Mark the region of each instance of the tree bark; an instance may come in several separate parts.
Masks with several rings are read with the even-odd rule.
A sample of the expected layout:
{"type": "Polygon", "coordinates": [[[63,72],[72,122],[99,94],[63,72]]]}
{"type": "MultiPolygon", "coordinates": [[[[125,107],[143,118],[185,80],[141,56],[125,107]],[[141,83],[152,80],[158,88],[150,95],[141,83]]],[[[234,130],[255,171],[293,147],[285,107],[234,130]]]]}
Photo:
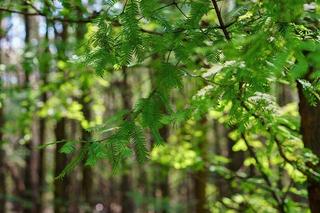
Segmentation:
{"type": "MultiPolygon", "coordinates": [[[[0,97],[0,213],[5,213],[6,211],[6,199],[7,189],[6,185],[5,160],[5,152],[3,148],[4,141],[3,140],[3,131],[5,119],[4,118],[4,102],[0,97]]],[[[2,77],[1,75],[0,77],[0,90],[1,94],[3,92],[2,77]]],[[[1,65],[2,53],[2,46],[0,42],[0,63],[1,65]]],[[[1,24],[2,20],[1,13],[0,14],[0,27],[2,26],[1,24]]],[[[0,40],[2,36],[0,34],[0,40]]],[[[1,32],[1,28],[0,30],[1,32]]],[[[1,39],[0,41],[1,43],[1,39]]]]}
{"type": "MultiPolygon", "coordinates": [[[[235,129],[231,128],[229,129],[225,129],[225,137],[227,140],[228,158],[230,159],[230,163],[228,165],[228,169],[229,169],[233,172],[237,172],[242,166],[245,159],[245,152],[241,151],[236,151],[238,152],[233,151],[233,145],[236,143],[229,137],[229,133],[233,131],[235,129]]],[[[231,188],[230,186],[229,188],[231,188]]]]}
{"type": "MultiPolygon", "coordinates": [[[[227,151],[226,143],[229,143],[224,140],[224,139],[228,139],[224,137],[226,131],[225,127],[220,124],[217,120],[213,120],[213,124],[214,144],[214,154],[219,155],[226,156],[230,154],[227,151]]],[[[229,196],[230,192],[230,183],[220,176],[214,173],[213,177],[215,180],[215,185],[217,188],[218,193],[217,194],[217,200],[221,200],[225,197],[229,196]]]]}
{"type": "MultiPolygon", "coordinates": [[[[2,101],[0,108],[0,213],[4,213],[6,212],[5,208],[6,204],[6,191],[7,193],[6,181],[5,160],[5,153],[3,149],[3,132],[4,120],[3,107],[3,103],[2,101]]],[[[0,85],[1,87],[1,83],[0,81],[0,85]]]]}
{"type": "MultiPolygon", "coordinates": [[[[161,195],[162,204],[164,204],[169,201],[170,192],[169,179],[169,167],[161,165],[158,166],[158,171],[161,172],[159,180],[159,188],[161,195]]],[[[159,132],[164,141],[168,141],[167,140],[169,136],[169,128],[167,125],[159,130],[159,132]]],[[[166,208],[162,208],[161,211],[161,213],[168,213],[170,209],[166,208]]],[[[158,177],[153,177],[156,178],[158,177]]],[[[167,206],[166,204],[165,206],[167,206]]]]}
{"type": "MultiPolygon", "coordinates": [[[[92,168],[83,164],[82,167],[82,191],[83,201],[92,208],[93,203],[92,202],[92,197],[93,177],[93,173],[92,168]]],[[[84,94],[81,99],[83,110],[82,110],[84,117],[88,122],[91,120],[91,116],[90,103],[86,101],[85,100],[88,93],[85,92],[85,90],[90,88],[83,89],[84,94]]],[[[82,128],[81,130],[82,136],[82,140],[85,141],[89,141],[91,138],[91,133],[86,130],[87,129],[82,128]]]]}
{"type": "MultiPolygon", "coordinates": [[[[129,175],[127,171],[124,171],[124,173],[121,178],[120,188],[121,190],[121,199],[122,213],[131,213],[135,212],[134,207],[134,203],[129,193],[132,192],[132,179],[130,175],[129,175]]],[[[127,72],[125,67],[123,67],[123,78],[121,84],[121,95],[124,109],[131,109],[132,105],[131,101],[132,94],[128,80],[127,72]]],[[[126,163],[124,162],[125,166],[124,167],[126,170],[126,163]]]]}
{"type": "MultiPolygon", "coordinates": [[[[54,185],[54,209],[55,213],[63,213],[67,212],[67,206],[69,202],[68,189],[69,182],[69,178],[67,176],[62,179],[55,180],[54,185]]],[[[66,155],[59,152],[59,151],[63,145],[62,143],[58,143],[56,146],[55,155],[55,164],[54,175],[55,177],[59,175],[67,164],[67,157],[66,155]]],[[[61,118],[57,123],[54,130],[57,142],[58,141],[65,140],[66,138],[66,120],[65,118],[61,118]]]]}
{"type": "MultiPolygon", "coordinates": [[[[86,205],[88,205],[91,209],[93,204],[92,194],[93,180],[93,170],[90,166],[85,166],[83,162],[82,167],[82,198],[86,205]]],[[[86,121],[90,122],[92,118],[91,108],[90,103],[91,102],[90,97],[90,85],[88,85],[88,83],[87,79],[83,79],[81,83],[82,84],[81,89],[83,94],[82,95],[80,100],[82,107],[82,112],[84,117],[86,121]]],[[[86,30],[86,26],[82,23],[81,22],[78,26],[76,33],[76,37],[77,37],[79,43],[82,43],[81,42],[84,37],[86,30]]],[[[82,126],[81,131],[81,136],[83,141],[89,141],[92,137],[91,133],[84,128],[82,126]]],[[[77,13],[81,18],[83,9],[79,6],[77,6],[77,13]]],[[[87,212],[91,212],[93,210],[90,210],[90,211],[87,212]]]]}
{"type": "MultiPolygon", "coordinates": [[[[31,213],[36,212],[37,189],[37,175],[36,177],[37,171],[37,158],[35,150],[33,138],[32,140],[26,141],[25,147],[27,151],[27,155],[25,159],[24,179],[25,191],[23,197],[28,204],[28,205],[24,206],[24,213],[31,213]]],[[[29,16],[25,15],[24,17],[25,33],[25,38],[24,40],[27,51],[29,48],[31,36],[30,37],[31,27],[31,21],[29,16]]],[[[27,64],[24,68],[24,77],[25,77],[23,86],[27,93],[30,88],[30,79],[31,69],[27,64]]],[[[26,115],[28,119],[32,119],[31,113],[30,110],[31,106],[30,105],[29,100],[27,100],[28,103],[26,107],[26,115]]],[[[32,126],[32,120],[30,122],[32,126]]],[[[23,130],[27,131],[27,128],[23,130]]],[[[32,134],[32,130],[31,132],[28,134],[32,134]]],[[[27,132],[22,132],[24,134],[27,132]]]]}
{"type": "MultiPolygon", "coordinates": [[[[66,176],[61,179],[55,180],[54,185],[54,209],[55,213],[63,213],[67,212],[68,207],[69,203],[69,178],[70,177],[66,176]]],[[[57,143],[55,151],[55,161],[54,176],[57,177],[61,173],[68,162],[67,156],[59,152],[59,151],[63,145],[62,143],[57,143]]],[[[67,38],[68,34],[67,33],[67,24],[62,22],[63,28],[61,34],[56,36],[61,37],[57,44],[58,54],[58,60],[65,60],[65,54],[67,38]]],[[[57,122],[54,130],[56,139],[58,141],[66,140],[67,136],[66,131],[66,118],[62,116],[57,122]]],[[[64,72],[61,69],[60,72],[64,72]]]]}
{"type": "Polygon", "coordinates": [[[209,172],[208,171],[207,165],[208,159],[208,141],[206,137],[206,130],[207,120],[208,119],[204,118],[201,120],[201,124],[200,126],[202,131],[204,132],[202,137],[199,139],[198,144],[199,154],[204,164],[202,168],[194,173],[193,177],[194,191],[194,196],[196,201],[195,208],[195,212],[198,213],[209,213],[208,209],[206,205],[207,203],[206,190],[209,172]]]}
{"type": "MultiPolygon", "coordinates": [[[[38,171],[38,182],[39,186],[38,187],[39,192],[37,204],[37,211],[42,213],[43,209],[43,196],[46,185],[45,177],[46,173],[46,166],[45,162],[46,156],[46,151],[45,149],[41,149],[39,150],[38,171]]],[[[47,20],[46,27],[45,42],[45,47],[43,52],[44,56],[40,56],[40,57],[44,57],[43,61],[41,64],[41,59],[39,59],[40,63],[39,70],[40,68],[40,79],[42,83],[42,85],[46,85],[48,82],[47,78],[47,74],[49,73],[50,62],[49,55],[50,57],[50,52],[48,44],[48,32],[49,28],[47,20]]],[[[41,146],[45,144],[46,140],[46,118],[41,117],[39,120],[39,132],[38,130],[39,138],[39,146],[41,146]]],[[[44,105],[46,103],[48,98],[48,94],[44,91],[41,96],[41,101],[44,105]]]]}
{"type": "MultiPolygon", "coordinates": [[[[303,91],[302,85],[298,83],[298,92],[300,101],[299,104],[299,111],[301,119],[301,129],[300,129],[305,147],[310,149],[314,154],[320,157],[320,147],[319,143],[320,139],[320,104],[318,101],[317,106],[311,106],[308,102],[307,98],[304,96],[303,91]]],[[[308,178],[308,188],[307,186],[308,193],[309,205],[312,213],[320,213],[320,183],[311,178],[308,178]]],[[[310,78],[311,74],[315,71],[314,67],[309,67],[309,71],[305,77],[306,80],[311,80],[310,78]]],[[[319,169],[320,165],[317,165],[315,169],[319,169]]]]}

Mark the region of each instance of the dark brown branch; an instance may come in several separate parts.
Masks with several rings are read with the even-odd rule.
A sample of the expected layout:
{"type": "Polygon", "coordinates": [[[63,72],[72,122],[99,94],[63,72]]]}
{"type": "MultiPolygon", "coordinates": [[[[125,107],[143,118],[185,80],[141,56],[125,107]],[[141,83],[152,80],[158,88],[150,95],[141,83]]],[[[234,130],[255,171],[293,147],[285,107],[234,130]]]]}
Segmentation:
{"type": "Polygon", "coordinates": [[[212,3],[216,13],[219,23],[220,27],[222,30],[226,39],[229,41],[231,40],[231,37],[227,29],[228,25],[227,27],[224,22],[219,8],[216,0],[211,0],[212,3]]]}

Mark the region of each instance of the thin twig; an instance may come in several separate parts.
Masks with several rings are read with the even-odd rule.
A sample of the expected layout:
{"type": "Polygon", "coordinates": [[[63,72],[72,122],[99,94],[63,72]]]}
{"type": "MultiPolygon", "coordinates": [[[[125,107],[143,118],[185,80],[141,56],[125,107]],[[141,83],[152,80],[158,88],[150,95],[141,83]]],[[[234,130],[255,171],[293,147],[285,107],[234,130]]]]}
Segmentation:
{"type": "Polygon", "coordinates": [[[174,5],[185,18],[188,19],[188,17],[182,10],[178,5],[177,3],[174,3],[174,5]]]}

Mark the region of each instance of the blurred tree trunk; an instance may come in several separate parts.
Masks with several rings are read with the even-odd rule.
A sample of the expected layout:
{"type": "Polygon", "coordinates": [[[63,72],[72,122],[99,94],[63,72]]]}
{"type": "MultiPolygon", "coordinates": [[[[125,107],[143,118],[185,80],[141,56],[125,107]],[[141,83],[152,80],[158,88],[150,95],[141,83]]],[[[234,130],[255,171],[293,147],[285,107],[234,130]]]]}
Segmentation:
{"type": "MultiPolygon", "coordinates": [[[[150,168],[153,173],[153,190],[153,194],[152,192],[153,197],[157,199],[156,201],[159,201],[161,205],[156,205],[155,208],[155,212],[164,213],[168,213],[169,211],[168,207],[169,203],[170,190],[169,181],[169,175],[168,177],[169,171],[169,167],[158,163],[154,163],[150,165],[153,168],[150,168]]],[[[169,134],[169,128],[168,126],[164,126],[158,131],[165,142],[168,140],[169,134]]]]}
{"type": "MultiPolygon", "coordinates": [[[[97,175],[99,176],[98,185],[98,189],[102,189],[106,190],[105,195],[105,197],[101,197],[106,205],[106,213],[113,213],[113,212],[117,213],[120,211],[116,211],[115,208],[118,207],[120,198],[120,193],[122,192],[119,192],[120,185],[115,176],[111,175],[108,179],[108,183],[107,181],[106,184],[104,179],[101,175],[97,175]]],[[[105,89],[105,93],[106,95],[104,101],[104,105],[106,106],[106,110],[104,114],[104,117],[108,117],[113,115],[118,109],[117,103],[117,99],[115,96],[116,91],[112,88],[114,87],[110,87],[105,89]]],[[[100,190],[98,191],[102,191],[104,190],[100,190]]]]}
{"type": "MultiPolygon", "coordinates": [[[[23,195],[24,190],[25,192],[24,180],[21,176],[21,174],[19,170],[16,166],[10,165],[9,163],[5,163],[6,172],[7,171],[10,173],[12,180],[14,184],[13,191],[14,196],[18,197],[22,195],[23,195]]],[[[19,200],[15,201],[12,201],[12,211],[16,213],[21,212],[22,212],[22,206],[19,200]]]]}
{"type": "MultiPolygon", "coordinates": [[[[80,175],[82,171],[81,167],[77,167],[68,174],[69,175],[67,176],[72,177],[72,181],[71,182],[71,178],[70,179],[68,191],[69,197],[68,196],[69,202],[67,209],[68,213],[79,213],[81,209],[86,210],[82,204],[81,199],[81,183],[82,179],[81,175],[80,175]]],[[[68,138],[68,140],[75,141],[79,141],[79,138],[81,138],[81,130],[80,125],[78,120],[74,119],[67,119],[66,122],[67,134],[66,138],[68,138]]],[[[68,155],[68,161],[70,161],[70,159],[68,155]]]]}
{"type": "MultiPolygon", "coordinates": [[[[69,177],[65,177],[54,181],[54,209],[55,213],[62,213],[67,212],[67,206],[69,202],[68,188],[69,184],[69,177]]],[[[57,177],[62,171],[66,165],[67,163],[67,157],[66,155],[59,152],[59,151],[63,145],[63,143],[59,143],[56,145],[55,154],[55,162],[54,177],[57,177]]],[[[55,136],[57,141],[61,141],[66,139],[66,120],[65,118],[61,118],[57,123],[54,130],[55,136]]]]}
{"type": "MultiPolygon", "coordinates": [[[[55,213],[62,213],[67,212],[67,207],[69,204],[69,195],[68,191],[69,181],[69,177],[65,176],[64,178],[54,181],[54,209],[55,213]]],[[[64,143],[57,143],[56,147],[54,155],[55,155],[55,161],[54,176],[57,177],[62,171],[67,164],[67,159],[68,160],[66,155],[59,152],[64,143]]],[[[63,28],[61,33],[58,36],[60,40],[57,41],[58,56],[58,60],[65,60],[65,54],[67,38],[68,34],[67,33],[67,23],[63,22],[62,25],[63,28]]],[[[62,117],[57,122],[54,131],[57,142],[58,141],[66,140],[66,118],[62,117]]],[[[64,72],[63,69],[59,71],[64,72]]]]}
{"type": "MultiPolygon", "coordinates": [[[[84,162],[82,165],[82,198],[85,204],[86,204],[92,209],[93,201],[92,197],[93,179],[93,169],[89,166],[85,166],[84,162]]],[[[87,78],[83,77],[81,84],[82,95],[80,101],[80,102],[82,106],[82,111],[84,118],[88,123],[90,122],[92,118],[91,107],[90,86],[87,78]]],[[[76,31],[76,35],[79,45],[83,39],[86,32],[86,25],[79,23],[76,31]]],[[[83,141],[89,141],[92,137],[90,132],[85,129],[86,128],[81,127],[81,136],[83,141]]],[[[77,12],[80,18],[81,16],[82,18],[82,12],[83,8],[81,8],[78,4],[77,7],[77,12]]],[[[87,212],[92,212],[92,210],[88,210],[87,212]]]]}
{"type": "Polygon", "coordinates": [[[291,91],[291,87],[290,89],[289,85],[283,85],[285,84],[281,85],[280,84],[278,99],[279,106],[284,106],[292,102],[293,100],[292,92],[291,91]]]}
{"type": "MultiPolygon", "coordinates": [[[[231,161],[227,164],[227,168],[232,172],[237,172],[242,166],[245,159],[245,152],[241,151],[236,151],[238,152],[233,151],[233,146],[235,142],[229,137],[229,134],[235,129],[231,128],[227,129],[227,128],[220,124],[218,121],[214,120],[213,126],[215,146],[215,153],[218,155],[222,155],[228,158],[231,161]]],[[[216,188],[217,186],[219,192],[218,199],[219,200],[220,200],[224,197],[228,197],[229,196],[236,191],[233,190],[231,186],[231,182],[230,182],[223,177],[219,176],[215,176],[216,180],[216,188]]]]}
{"type": "MultiPolygon", "coordinates": [[[[281,84],[279,87],[278,92],[279,90],[278,97],[278,102],[280,107],[281,107],[285,106],[293,101],[293,98],[291,89],[289,85],[281,84]]],[[[277,186],[279,189],[283,188],[284,178],[288,178],[285,174],[285,170],[283,167],[279,166],[278,169],[279,175],[280,173],[279,178],[277,182],[277,186]]],[[[288,181],[290,181],[289,179],[288,181]]]]}
{"type": "MultiPolygon", "coordinates": [[[[39,212],[43,212],[43,203],[44,201],[43,197],[44,191],[46,187],[46,183],[45,179],[46,173],[46,151],[45,149],[41,149],[39,150],[38,173],[39,195],[37,205],[37,211],[39,212]]],[[[44,48],[42,53],[39,59],[40,80],[41,80],[43,86],[48,84],[48,81],[47,76],[49,72],[50,66],[50,53],[49,46],[48,42],[49,42],[48,38],[49,24],[47,20],[46,25],[46,31],[44,43],[44,48]]],[[[46,141],[46,118],[42,117],[40,117],[39,122],[39,127],[38,131],[39,137],[39,146],[45,145],[46,141]]],[[[48,96],[47,92],[43,91],[41,95],[41,101],[44,105],[47,102],[48,96]]]]}
{"type": "Polygon", "coordinates": [[[132,192],[132,179],[130,175],[129,176],[128,171],[124,171],[124,173],[121,177],[120,189],[121,191],[121,199],[122,213],[129,213],[134,212],[134,203],[129,193],[132,192]]]}
{"type": "MultiPolygon", "coordinates": [[[[7,193],[6,180],[5,158],[5,152],[3,148],[4,140],[3,142],[4,128],[4,121],[5,123],[4,114],[4,101],[0,96],[0,213],[5,213],[6,211],[6,197],[7,193]]],[[[1,40],[3,36],[1,26],[2,28],[2,15],[0,11],[0,65],[2,62],[2,47],[1,40]]],[[[2,83],[2,76],[0,76],[0,90],[1,96],[4,91],[2,83]]]]}
{"type": "MultiPolygon", "coordinates": [[[[245,159],[245,152],[241,151],[236,151],[238,152],[233,151],[233,146],[235,143],[229,136],[230,133],[236,129],[233,128],[228,128],[230,129],[225,129],[225,137],[227,141],[228,157],[229,160],[230,158],[230,162],[228,165],[228,169],[229,169],[233,172],[237,172],[242,166],[245,159]]],[[[230,189],[231,191],[231,187],[229,187],[230,189]]]]}
{"type": "MultiPolygon", "coordinates": [[[[226,156],[227,155],[225,145],[226,145],[224,136],[225,128],[216,120],[214,120],[213,123],[214,144],[214,146],[215,154],[218,155],[226,156]]],[[[217,200],[221,200],[224,197],[228,196],[230,190],[229,189],[229,183],[222,177],[216,174],[214,174],[215,184],[217,188],[218,191],[217,196],[217,200]]]]}
{"type": "MultiPolygon", "coordinates": [[[[133,213],[135,212],[133,199],[130,195],[129,193],[132,192],[132,178],[130,174],[128,172],[126,167],[127,167],[126,163],[124,161],[124,171],[122,176],[121,177],[120,189],[121,191],[121,199],[122,213],[133,213]]],[[[127,71],[125,67],[124,66],[122,70],[123,78],[120,87],[121,91],[121,95],[124,109],[129,109],[129,111],[132,107],[132,101],[131,99],[133,95],[132,94],[128,80],[127,71]]]]}
{"type": "MultiPolygon", "coordinates": [[[[37,182],[37,158],[35,150],[34,143],[33,139],[27,140],[25,145],[27,152],[25,160],[24,180],[25,190],[23,197],[27,203],[27,205],[24,205],[24,212],[28,213],[29,212],[36,212],[36,204],[38,191],[37,190],[38,183],[37,182]]],[[[23,65],[24,71],[24,84],[23,88],[24,88],[28,94],[30,90],[30,75],[32,71],[32,67],[31,67],[29,59],[24,59],[23,65]]],[[[25,37],[25,50],[27,53],[30,49],[30,42],[31,38],[30,34],[31,30],[31,20],[28,15],[24,15],[25,37]]],[[[31,104],[28,96],[27,98],[26,115],[27,119],[30,119],[30,125],[33,125],[32,120],[32,115],[30,111],[31,104]]],[[[26,127],[24,134],[31,134],[32,134],[32,130],[28,133],[28,127],[26,127]]],[[[27,8],[25,12],[28,12],[27,8]]]]}
{"type": "Polygon", "coordinates": [[[194,192],[194,197],[196,202],[195,205],[195,212],[198,213],[207,213],[208,211],[207,204],[206,189],[208,180],[208,176],[209,174],[207,166],[208,162],[208,148],[207,131],[207,120],[208,119],[204,118],[200,121],[200,127],[203,134],[199,139],[198,141],[198,145],[199,155],[202,160],[203,164],[203,167],[198,170],[199,171],[194,172],[192,178],[193,178],[194,192]]]}
{"type": "MultiPolygon", "coordinates": [[[[311,106],[308,101],[304,94],[302,85],[298,81],[298,92],[300,101],[299,104],[299,111],[301,119],[301,132],[303,140],[305,147],[309,149],[316,155],[320,158],[320,147],[319,143],[320,139],[320,103],[318,102],[316,106],[311,106]]],[[[320,213],[320,182],[315,180],[311,178],[308,178],[308,188],[307,186],[310,209],[312,213],[320,213]]],[[[312,80],[311,76],[316,70],[314,67],[310,66],[308,72],[305,77],[306,80],[312,80]]],[[[320,167],[319,163],[314,169],[318,171],[320,167]]]]}
{"type": "MultiPolygon", "coordinates": [[[[161,175],[159,186],[159,187],[161,194],[162,203],[165,204],[169,204],[170,197],[170,193],[169,176],[169,167],[165,166],[162,166],[159,168],[162,174],[161,175]]],[[[167,126],[164,127],[159,130],[161,137],[165,140],[163,141],[167,141],[169,137],[169,127],[167,126]]],[[[168,213],[170,209],[166,208],[162,208],[161,213],[168,213]]],[[[168,207],[170,206],[164,205],[168,207]]]]}
{"type": "MultiPolygon", "coordinates": [[[[92,202],[92,198],[93,178],[93,173],[92,168],[83,164],[82,167],[82,191],[83,201],[92,208],[93,203],[92,202]]],[[[82,111],[85,119],[86,121],[90,122],[91,118],[90,102],[89,102],[85,99],[89,98],[90,93],[87,91],[86,93],[86,90],[90,90],[88,89],[90,88],[87,87],[83,88],[83,94],[81,98],[82,107],[83,107],[82,111]]],[[[89,141],[91,138],[91,133],[82,127],[81,129],[82,139],[84,141],[89,141]]],[[[89,211],[87,212],[93,212],[91,211],[93,210],[89,211]]]]}
{"type": "MultiPolygon", "coordinates": [[[[5,158],[5,152],[3,148],[4,140],[3,142],[3,137],[4,119],[3,106],[3,102],[1,99],[0,106],[0,213],[4,213],[5,212],[6,200],[6,193],[7,189],[6,184],[5,178],[6,180],[5,158]]],[[[0,79],[0,89],[2,93],[2,79],[0,79]]]]}

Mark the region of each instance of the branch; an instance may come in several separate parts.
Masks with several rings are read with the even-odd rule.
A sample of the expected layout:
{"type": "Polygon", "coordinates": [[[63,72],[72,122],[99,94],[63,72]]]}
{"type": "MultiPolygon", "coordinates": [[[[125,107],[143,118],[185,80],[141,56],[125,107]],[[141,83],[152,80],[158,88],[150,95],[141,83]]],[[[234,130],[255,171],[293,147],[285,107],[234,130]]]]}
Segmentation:
{"type": "MultiPolygon", "coordinates": [[[[78,19],[74,19],[61,17],[50,17],[46,14],[42,12],[37,9],[36,12],[31,12],[33,13],[17,10],[16,10],[8,8],[4,8],[0,7],[0,11],[12,13],[19,14],[27,16],[41,16],[46,18],[47,20],[52,21],[57,21],[73,23],[89,23],[93,21],[93,19],[97,17],[101,12],[101,11],[96,12],[91,15],[87,18],[78,19]]],[[[32,7],[33,9],[35,8],[33,7],[32,7]]]]}
{"type": "Polygon", "coordinates": [[[267,174],[264,172],[262,164],[259,160],[256,154],[251,146],[242,132],[241,135],[241,136],[245,143],[251,156],[255,159],[257,166],[262,176],[262,177],[271,190],[270,191],[273,198],[274,198],[277,203],[277,207],[279,211],[279,212],[284,213],[285,211],[284,204],[282,200],[273,188],[272,183],[267,174]]]}
{"type": "MultiPolygon", "coordinates": [[[[276,145],[279,153],[280,155],[286,163],[288,163],[303,174],[310,178],[316,180],[317,182],[320,177],[319,173],[318,173],[311,168],[306,165],[307,168],[305,168],[297,163],[296,161],[289,159],[286,155],[282,145],[278,138],[277,138],[275,133],[270,126],[268,126],[264,118],[261,116],[253,112],[250,109],[241,98],[238,98],[242,107],[252,116],[257,120],[261,122],[261,124],[265,126],[266,127],[266,131],[269,132],[270,135],[275,136],[274,139],[276,145]]],[[[286,125],[282,124],[280,124],[280,125],[285,127],[292,131],[294,131],[286,125]]]]}
{"type": "Polygon", "coordinates": [[[0,11],[6,12],[19,14],[31,16],[37,16],[41,14],[38,13],[30,13],[22,11],[12,9],[8,8],[0,8],[0,11]]]}
{"type": "Polygon", "coordinates": [[[173,3],[174,5],[185,18],[188,19],[188,17],[182,10],[178,5],[176,2],[173,3]]]}
{"type": "Polygon", "coordinates": [[[231,37],[228,31],[227,32],[227,27],[224,22],[219,8],[216,0],[211,0],[212,3],[216,13],[219,23],[220,27],[222,30],[226,39],[229,41],[231,40],[231,37]]]}

